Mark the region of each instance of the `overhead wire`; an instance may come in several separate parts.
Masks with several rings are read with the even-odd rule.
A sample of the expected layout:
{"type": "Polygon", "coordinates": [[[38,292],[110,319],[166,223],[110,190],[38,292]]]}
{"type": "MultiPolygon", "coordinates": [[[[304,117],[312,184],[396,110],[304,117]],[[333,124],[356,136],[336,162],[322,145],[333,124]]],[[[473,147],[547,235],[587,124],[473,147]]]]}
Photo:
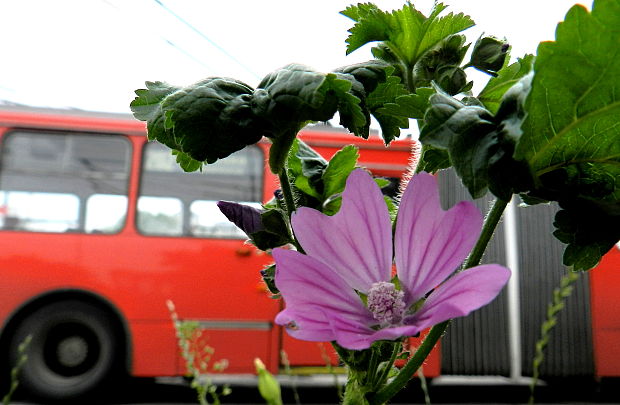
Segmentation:
{"type": "MultiPolygon", "coordinates": [[[[165,36],[158,33],[159,38],[163,41],[168,45],[175,49],[179,52],[188,57],[208,70],[213,71],[215,70],[210,66],[201,60],[190,52],[186,50],[165,36]]],[[[108,0],[101,0],[102,2],[115,9],[120,13],[124,13],[125,11],[116,5],[112,3],[108,0]]]]}
{"type": "Polygon", "coordinates": [[[225,49],[210,38],[200,30],[193,25],[185,19],[168,7],[160,0],[152,0],[156,3],[161,7],[167,12],[189,28],[221,52],[226,56],[232,61],[254,76],[257,80],[261,77],[250,68],[242,62],[236,58],[225,49]]]}

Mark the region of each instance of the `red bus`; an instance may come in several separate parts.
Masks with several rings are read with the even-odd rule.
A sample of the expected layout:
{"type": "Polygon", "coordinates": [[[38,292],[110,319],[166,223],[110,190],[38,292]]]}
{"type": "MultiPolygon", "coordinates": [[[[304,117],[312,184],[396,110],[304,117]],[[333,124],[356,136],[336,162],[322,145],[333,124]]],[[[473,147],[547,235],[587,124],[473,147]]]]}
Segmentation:
{"type": "MultiPolygon", "coordinates": [[[[0,112],[0,342],[2,364],[8,370],[16,361],[17,346],[30,334],[29,357],[21,372],[20,385],[38,396],[60,399],[84,395],[118,375],[147,377],[184,375],[187,368],[179,352],[167,300],[173,301],[180,319],[197,321],[215,352],[213,360],[228,359],[227,374],[253,374],[255,357],[261,358],[271,372],[277,373],[282,366],[281,351],[286,353],[290,367],[325,366],[323,345],[292,340],[272,321],[281,308],[281,301],[271,299],[258,273],[272,259],[245,243],[244,236],[220,214],[215,204],[219,199],[258,204],[271,199],[277,182],[265,164],[268,143],[253,145],[196,173],[183,173],[166,147],[146,141],[144,124],[127,115],[5,107],[0,112]]],[[[505,353],[508,345],[505,331],[494,335],[491,329],[503,327],[505,296],[452,326],[440,350],[434,351],[423,371],[429,377],[448,374],[509,375],[516,360],[505,353]]],[[[587,296],[577,306],[588,310],[573,317],[585,320],[583,326],[570,319],[566,324],[589,332],[583,355],[588,361],[576,364],[575,375],[620,376],[620,352],[614,342],[620,340],[620,311],[617,306],[604,304],[615,296],[611,285],[619,285],[620,254],[615,250],[592,272],[582,289],[587,296]]],[[[354,143],[360,148],[360,163],[378,176],[399,178],[408,165],[412,143],[410,139],[397,140],[387,150],[378,136],[365,141],[324,125],[303,131],[302,138],[327,159],[344,144],[354,143]]],[[[531,347],[530,330],[537,331],[546,306],[540,304],[536,310],[522,312],[523,348],[531,347]]],[[[521,279],[524,304],[532,300],[524,294],[537,288],[539,281],[529,276],[521,279]]],[[[561,351],[558,355],[559,370],[542,375],[566,373],[572,357],[561,351]]],[[[532,256],[523,246],[523,256],[532,256]]]]}
{"type": "MultiPolygon", "coordinates": [[[[123,371],[133,376],[169,376],[185,374],[166,301],[171,299],[181,320],[196,320],[208,333],[208,344],[215,349],[215,358],[228,359],[227,373],[254,373],[254,357],[260,357],[271,372],[278,372],[280,350],[285,350],[292,365],[325,365],[320,349],[314,345],[299,343],[287,338],[273,320],[281,305],[279,301],[270,299],[259,272],[272,259],[245,243],[244,235],[222,216],[215,204],[219,199],[259,204],[272,198],[277,181],[265,164],[268,143],[251,146],[194,174],[180,171],[167,147],[146,141],[144,124],[128,116],[20,109],[6,109],[0,113],[0,269],[3,281],[0,285],[0,342],[9,361],[2,364],[15,364],[16,347],[30,333],[29,358],[21,373],[21,386],[43,397],[62,398],[83,394],[123,371]]],[[[345,143],[356,142],[360,147],[361,163],[381,176],[399,177],[408,163],[412,141],[398,141],[387,151],[379,138],[358,142],[350,135],[327,127],[305,132],[305,140],[328,157],[345,143]]]]}

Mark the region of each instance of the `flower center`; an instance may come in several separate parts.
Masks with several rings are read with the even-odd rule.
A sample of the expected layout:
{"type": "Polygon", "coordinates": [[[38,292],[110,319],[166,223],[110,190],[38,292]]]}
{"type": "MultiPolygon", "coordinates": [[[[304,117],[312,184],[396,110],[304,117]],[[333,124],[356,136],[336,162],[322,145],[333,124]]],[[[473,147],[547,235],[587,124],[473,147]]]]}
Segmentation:
{"type": "Polygon", "coordinates": [[[367,296],[367,305],[372,314],[375,319],[383,324],[392,325],[400,323],[402,319],[405,308],[404,293],[396,289],[396,286],[392,283],[383,281],[372,284],[367,296]]]}

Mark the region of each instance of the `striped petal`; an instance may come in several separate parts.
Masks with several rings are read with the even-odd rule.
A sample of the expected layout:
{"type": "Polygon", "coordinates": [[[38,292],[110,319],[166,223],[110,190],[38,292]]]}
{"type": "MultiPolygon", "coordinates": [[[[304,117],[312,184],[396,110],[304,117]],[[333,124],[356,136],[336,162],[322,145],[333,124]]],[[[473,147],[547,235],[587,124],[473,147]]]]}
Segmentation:
{"type": "Polygon", "coordinates": [[[329,319],[334,333],[335,339],[340,346],[352,350],[361,350],[369,348],[373,342],[380,340],[396,340],[406,336],[415,336],[422,330],[416,325],[409,325],[388,327],[383,329],[377,330],[372,329],[368,326],[353,322],[349,319],[333,314],[329,319]]]}
{"type": "Polygon", "coordinates": [[[367,292],[371,284],[380,281],[386,281],[390,279],[392,252],[391,224],[389,214],[381,191],[370,175],[360,169],[356,169],[348,177],[342,199],[342,207],[336,215],[330,217],[310,208],[301,207],[293,216],[292,224],[296,237],[307,254],[321,261],[340,274],[350,287],[359,291],[367,292]]]}
{"type": "Polygon", "coordinates": [[[461,272],[452,277],[431,293],[420,310],[412,316],[405,319],[405,323],[414,324],[421,329],[428,327],[452,318],[464,316],[477,309],[491,302],[500,292],[510,277],[511,273],[507,268],[494,264],[488,264],[475,267],[461,272]]]}
{"type": "Polygon", "coordinates": [[[482,216],[472,202],[460,202],[446,212],[440,207],[439,194],[436,179],[427,173],[420,173],[412,178],[403,195],[398,213],[395,235],[395,262],[401,284],[406,293],[406,300],[408,304],[415,302],[447,278],[465,258],[477,240],[482,226],[482,216]]]}
{"type": "Polygon", "coordinates": [[[332,318],[336,314],[361,325],[367,325],[373,321],[372,315],[363,304],[360,298],[342,277],[323,263],[309,256],[285,249],[274,249],[273,253],[276,263],[275,283],[285,301],[287,308],[277,316],[276,323],[287,327],[289,333],[301,339],[308,340],[335,340],[329,329],[330,328],[328,318],[332,318]]]}

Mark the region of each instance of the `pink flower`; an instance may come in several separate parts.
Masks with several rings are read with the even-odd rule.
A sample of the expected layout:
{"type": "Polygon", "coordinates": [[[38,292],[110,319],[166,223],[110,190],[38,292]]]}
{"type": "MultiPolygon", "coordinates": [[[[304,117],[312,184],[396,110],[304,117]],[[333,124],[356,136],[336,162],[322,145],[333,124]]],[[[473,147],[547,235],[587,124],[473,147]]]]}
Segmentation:
{"type": "Polygon", "coordinates": [[[495,264],[482,265],[458,273],[450,277],[465,258],[477,240],[482,226],[482,216],[471,202],[461,202],[447,211],[441,210],[436,180],[425,172],[414,176],[405,190],[399,208],[393,241],[390,217],[380,189],[367,173],[360,169],[352,172],[347,181],[340,211],[331,217],[309,208],[300,207],[291,220],[294,232],[306,254],[284,249],[273,249],[276,265],[275,282],[285,301],[287,307],[276,316],[276,323],[285,326],[289,334],[298,339],[312,341],[335,341],[345,348],[357,350],[368,348],[376,340],[393,340],[405,336],[414,336],[427,327],[458,316],[464,316],[494,300],[509,278],[510,270],[495,264]],[[398,282],[392,281],[393,246],[398,282]]]}

